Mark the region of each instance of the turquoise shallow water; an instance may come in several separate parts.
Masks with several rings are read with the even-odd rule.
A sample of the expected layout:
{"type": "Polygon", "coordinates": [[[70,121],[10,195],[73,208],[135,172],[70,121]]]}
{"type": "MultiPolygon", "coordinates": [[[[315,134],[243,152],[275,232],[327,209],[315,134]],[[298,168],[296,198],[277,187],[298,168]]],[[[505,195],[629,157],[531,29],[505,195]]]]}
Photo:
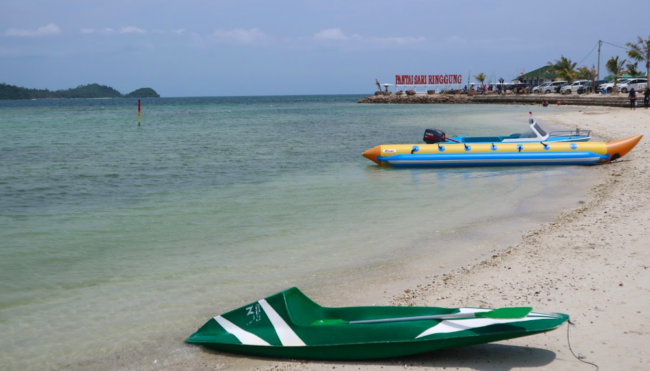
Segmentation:
{"type": "Polygon", "coordinates": [[[519,106],[395,105],[358,105],[356,96],[298,96],[292,97],[172,98],[143,100],[143,126],[137,127],[136,100],[69,100],[0,102],[0,334],[0,358],[9,370],[115,368],[115,358],[127,365],[150,364],[150,355],[187,349],[181,341],[211,316],[291,286],[316,287],[353,281],[364,268],[398,260],[423,259],[444,254],[449,247],[435,241],[457,230],[470,238],[477,228],[498,220],[521,222],[547,217],[564,205],[559,199],[584,196],[592,172],[587,168],[571,167],[436,169],[382,169],[361,156],[361,152],[382,143],[419,143],[426,127],[442,128],[449,134],[481,135],[502,134],[525,130],[528,108],[519,106]]]}

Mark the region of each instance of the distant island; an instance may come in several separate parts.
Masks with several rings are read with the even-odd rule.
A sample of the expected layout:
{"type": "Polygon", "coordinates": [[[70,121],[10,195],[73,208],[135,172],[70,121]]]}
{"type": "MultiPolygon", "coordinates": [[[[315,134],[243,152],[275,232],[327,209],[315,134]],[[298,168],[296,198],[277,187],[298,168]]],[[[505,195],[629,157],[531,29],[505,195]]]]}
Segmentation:
{"type": "Polygon", "coordinates": [[[160,96],[156,91],[151,88],[140,88],[128,94],[124,95],[112,87],[96,84],[97,83],[84,85],[69,89],[52,91],[48,89],[30,89],[2,83],[0,83],[0,100],[35,99],[78,98],[159,98],[160,96]]]}

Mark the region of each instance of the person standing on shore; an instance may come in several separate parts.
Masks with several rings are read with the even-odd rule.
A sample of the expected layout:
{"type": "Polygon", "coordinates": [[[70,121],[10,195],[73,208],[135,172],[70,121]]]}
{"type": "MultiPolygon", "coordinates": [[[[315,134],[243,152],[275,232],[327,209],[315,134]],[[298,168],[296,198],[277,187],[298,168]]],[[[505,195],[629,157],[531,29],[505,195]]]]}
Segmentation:
{"type": "Polygon", "coordinates": [[[650,87],[646,87],[645,91],[644,92],[644,103],[645,109],[649,109],[648,108],[650,105],[650,87]]]}
{"type": "Polygon", "coordinates": [[[631,109],[635,110],[636,98],[636,92],[634,88],[631,88],[628,96],[630,100],[630,105],[631,109]]]}

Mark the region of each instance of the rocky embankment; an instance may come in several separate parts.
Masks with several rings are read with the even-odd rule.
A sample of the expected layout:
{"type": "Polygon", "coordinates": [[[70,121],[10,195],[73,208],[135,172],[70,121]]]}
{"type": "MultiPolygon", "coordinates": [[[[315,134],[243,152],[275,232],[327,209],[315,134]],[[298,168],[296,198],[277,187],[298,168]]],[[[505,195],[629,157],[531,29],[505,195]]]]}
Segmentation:
{"type": "MultiPolygon", "coordinates": [[[[366,97],[358,101],[358,103],[409,104],[511,104],[542,105],[545,100],[550,105],[554,105],[558,104],[565,105],[596,106],[625,107],[629,107],[629,101],[626,94],[622,94],[617,96],[609,95],[598,95],[594,94],[582,95],[571,95],[551,94],[539,95],[535,94],[517,95],[476,95],[472,96],[457,94],[419,94],[415,95],[378,95],[366,97]]],[[[638,101],[640,106],[643,101],[638,101]]]]}

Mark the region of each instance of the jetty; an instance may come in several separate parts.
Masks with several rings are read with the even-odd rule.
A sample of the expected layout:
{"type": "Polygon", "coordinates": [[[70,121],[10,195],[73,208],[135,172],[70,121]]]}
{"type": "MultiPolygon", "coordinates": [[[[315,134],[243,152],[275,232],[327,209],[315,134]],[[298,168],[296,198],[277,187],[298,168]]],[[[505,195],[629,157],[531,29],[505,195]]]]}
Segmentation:
{"type": "Polygon", "coordinates": [[[629,107],[630,103],[626,94],[615,95],[609,94],[605,95],[593,94],[582,95],[540,94],[485,95],[449,94],[436,94],[392,95],[379,95],[369,96],[359,100],[358,103],[381,104],[510,104],[533,105],[543,105],[544,101],[547,101],[549,105],[568,105],[591,106],[629,107]]]}

